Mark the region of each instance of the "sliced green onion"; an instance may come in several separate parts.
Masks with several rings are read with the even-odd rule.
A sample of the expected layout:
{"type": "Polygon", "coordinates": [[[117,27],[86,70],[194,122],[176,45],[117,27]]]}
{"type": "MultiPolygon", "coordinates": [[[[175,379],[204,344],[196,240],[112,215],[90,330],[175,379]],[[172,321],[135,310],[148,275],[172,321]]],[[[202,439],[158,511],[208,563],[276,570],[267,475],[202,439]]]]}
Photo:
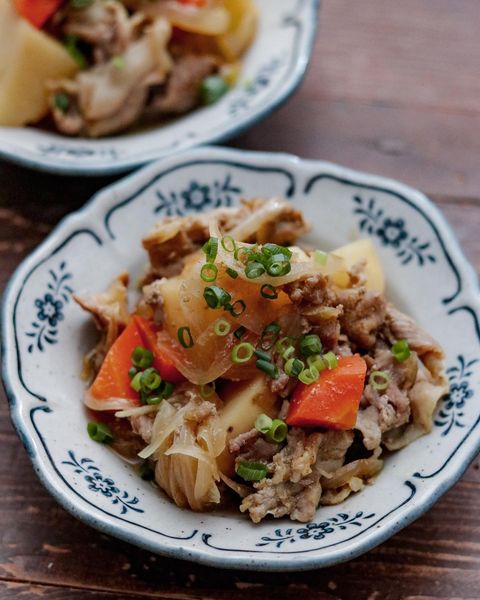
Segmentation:
{"type": "Polygon", "coordinates": [[[142,372],[138,372],[133,378],[130,383],[131,388],[135,390],[136,392],[140,392],[142,385],[141,387],[141,382],[142,372]]]}
{"type": "Polygon", "coordinates": [[[233,317],[237,317],[241,315],[246,309],[246,303],[242,300],[241,299],[236,301],[233,305],[226,305],[225,308],[233,317]]]}
{"type": "Polygon", "coordinates": [[[66,113],[68,110],[70,105],[70,101],[68,95],[63,92],[59,92],[54,95],[54,101],[55,107],[63,113],[66,113]]]}
{"type": "Polygon", "coordinates": [[[254,354],[255,352],[255,356],[260,359],[269,362],[271,362],[271,355],[266,352],[263,350],[256,348],[254,354]]]}
{"type": "Polygon", "coordinates": [[[216,258],[218,250],[218,238],[212,237],[202,246],[202,250],[205,254],[208,263],[213,263],[216,258]]]}
{"type": "Polygon", "coordinates": [[[220,287],[216,286],[209,286],[204,289],[203,296],[208,306],[215,309],[220,308],[224,306],[230,302],[231,298],[230,294],[220,287]]]}
{"type": "Polygon", "coordinates": [[[210,105],[216,103],[228,91],[229,87],[226,81],[221,77],[217,75],[212,75],[203,79],[200,86],[200,94],[201,100],[204,105],[210,105]]]}
{"type": "Polygon", "coordinates": [[[288,428],[285,422],[279,419],[274,419],[271,427],[268,432],[266,432],[265,436],[267,440],[274,443],[278,443],[282,442],[286,439],[288,432],[288,428]]]}
{"type": "Polygon", "coordinates": [[[221,238],[221,244],[224,250],[228,252],[235,252],[236,248],[237,248],[236,243],[233,237],[228,235],[221,238]]]}
{"type": "Polygon", "coordinates": [[[295,338],[294,338],[290,336],[285,336],[276,342],[275,347],[276,351],[281,355],[292,345],[292,342],[295,342],[295,338]]]}
{"type": "Polygon", "coordinates": [[[255,279],[259,277],[265,273],[265,267],[259,262],[251,262],[246,266],[245,271],[247,278],[251,279],[255,279]]]}
{"type": "Polygon", "coordinates": [[[315,262],[316,262],[322,266],[326,266],[328,259],[328,253],[319,250],[315,250],[314,254],[314,258],[315,262]]]}
{"type": "Polygon", "coordinates": [[[260,432],[265,434],[268,430],[269,431],[272,426],[273,421],[272,420],[269,416],[265,414],[260,414],[257,418],[254,425],[255,429],[260,432]]]}
{"type": "Polygon", "coordinates": [[[69,54],[78,65],[82,69],[86,67],[88,63],[85,56],[78,46],[79,39],[76,35],[70,34],[66,34],[64,40],[64,44],[66,49],[69,54]]]}
{"type": "Polygon", "coordinates": [[[280,327],[277,322],[272,322],[265,327],[261,335],[260,342],[260,347],[264,350],[270,350],[275,344],[278,338],[280,331],[280,327]]]}
{"type": "Polygon", "coordinates": [[[148,461],[144,461],[140,466],[138,472],[141,478],[142,479],[146,481],[150,481],[154,479],[154,471],[150,465],[148,461]]]}
{"type": "Polygon", "coordinates": [[[233,269],[229,267],[229,268],[226,269],[226,273],[233,279],[236,279],[238,276],[238,272],[233,269]]]}
{"type": "Polygon", "coordinates": [[[181,345],[186,349],[190,348],[194,345],[194,341],[189,327],[185,326],[179,328],[177,333],[178,339],[181,345]]]}
{"type": "Polygon", "coordinates": [[[273,277],[279,277],[287,274],[291,271],[291,266],[290,262],[286,261],[276,261],[270,263],[267,268],[267,273],[273,277]]]}
{"type": "Polygon", "coordinates": [[[160,403],[164,398],[163,395],[155,394],[149,396],[148,395],[143,398],[143,400],[144,404],[151,405],[156,405],[160,403]]]}
{"type": "Polygon", "coordinates": [[[201,385],[199,393],[203,399],[208,399],[213,396],[214,392],[215,394],[216,385],[214,381],[212,383],[206,384],[201,385]]]}
{"type": "Polygon", "coordinates": [[[298,375],[298,379],[304,384],[309,385],[315,382],[319,377],[319,372],[317,368],[313,365],[308,368],[309,369],[305,369],[298,375]]]}
{"type": "Polygon", "coordinates": [[[310,334],[305,336],[301,339],[300,346],[300,351],[304,356],[308,356],[321,353],[322,347],[321,341],[318,335],[314,334],[310,334]]]}
{"type": "Polygon", "coordinates": [[[99,443],[110,443],[113,439],[113,435],[111,429],[106,424],[92,421],[87,424],[87,431],[90,438],[95,441],[99,443]]]}
{"type": "Polygon", "coordinates": [[[369,377],[369,385],[376,390],[381,391],[387,389],[390,381],[390,377],[388,373],[384,371],[372,371],[369,377]]]}
{"type": "Polygon", "coordinates": [[[151,367],[153,363],[153,353],[147,349],[140,346],[137,346],[133,351],[131,355],[131,360],[134,366],[138,368],[143,369],[151,367]]]}
{"type": "Polygon", "coordinates": [[[131,367],[128,372],[128,377],[131,379],[133,379],[137,373],[138,371],[136,367],[131,367]]]}
{"type": "Polygon", "coordinates": [[[249,247],[241,246],[237,246],[234,251],[234,258],[239,261],[243,262],[247,261],[249,256],[252,252],[252,251],[249,247]],[[245,255],[242,258],[241,254],[245,255]]]}
{"type": "Polygon", "coordinates": [[[216,280],[218,273],[218,269],[215,264],[211,263],[206,263],[201,267],[200,275],[201,279],[205,282],[210,283],[216,280]]]}
{"type": "Polygon", "coordinates": [[[262,359],[258,359],[256,362],[256,368],[262,371],[266,374],[273,379],[278,379],[278,367],[269,361],[262,359]]]}
{"type": "Polygon", "coordinates": [[[336,356],[333,352],[330,351],[328,352],[322,356],[322,358],[324,362],[330,370],[336,368],[338,365],[338,360],[336,356]]]}
{"type": "Polygon", "coordinates": [[[268,243],[263,245],[262,249],[263,253],[268,256],[272,256],[276,254],[281,254],[289,260],[292,256],[292,252],[289,248],[272,243],[268,243]]]}
{"type": "Polygon", "coordinates": [[[141,373],[140,381],[141,387],[144,391],[149,392],[156,390],[160,385],[162,381],[161,377],[159,373],[156,369],[152,368],[148,368],[141,373]]]}
{"type": "Polygon", "coordinates": [[[403,362],[409,358],[411,354],[410,348],[407,340],[399,340],[394,343],[391,349],[391,352],[394,358],[398,362],[403,362]]]}
{"type": "Polygon", "coordinates": [[[295,352],[295,348],[293,345],[289,345],[281,355],[284,360],[288,360],[295,352]]]}
{"type": "Polygon", "coordinates": [[[269,284],[263,284],[260,291],[262,297],[267,298],[265,299],[273,300],[278,298],[278,293],[275,287],[269,284]]]}
{"type": "Polygon", "coordinates": [[[94,0],[70,0],[69,2],[70,6],[77,9],[84,8],[88,7],[88,6],[92,5],[94,0]]]}
{"type": "Polygon", "coordinates": [[[240,477],[247,481],[259,481],[266,477],[268,470],[266,466],[262,463],[255,462],[249,461],[240,461],[236,466],[236,474],[240,477]]]}
{"type": "Polygon", "coordinates": [[[112,57],[112,66],[120,70],[124,69],[126,65],[126,62],[124,57],[120,55],[119,55],[112,57]]]}
{"type": "Polygon", "coordinates": [[[323,358],[320,354],[316,354],[307,357],[307,363],[309,367],[314,366],[319,372],[319,373],[326,369],[328,365],[326,363],[323,358]]]}
{"type": "Polygon", "coordinates": [[[254,346],[248,342],[243,342],[233,347],[231,355],[232,362],[236,364],[241,364],[249,361],[253,357],[255,350],[254,346]]]}
{"type": "Polygon", "coordinates": [[[241,339],[246,332],[246,328],[243,326],[239,326],[234,332],[234,334],[235,338],[240,339],[241,339]]]}
{"type": "Polygon", "coordinates": [[[294,377],[298,377],[303,370],[304,370],[305,366],[304,362],[298,359],[294,358],[290,358],[284,365],[284,370],[287,375],[294,377]]]}
{"type": "Polygon", "coordinates": [[[215,322],[214,327],[214,333],[218,336],[222,337],[228,335],[231,329],[231,325],[230,324],[227,320],[223,319],[219,319],[215,322]]]}

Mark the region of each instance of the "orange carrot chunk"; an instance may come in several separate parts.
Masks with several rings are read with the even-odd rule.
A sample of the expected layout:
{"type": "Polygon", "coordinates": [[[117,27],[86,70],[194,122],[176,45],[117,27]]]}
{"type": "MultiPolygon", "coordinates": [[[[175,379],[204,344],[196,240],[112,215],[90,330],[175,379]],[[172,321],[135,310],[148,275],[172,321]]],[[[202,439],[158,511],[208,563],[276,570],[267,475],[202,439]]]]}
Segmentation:
{"type": "Polygon", "coordinates": [[[309,385],[299,383],[295,389],[290,405],[286,421],[289,426],[312,427],[324,427],[334,429],[351,429],[355,426],[360,400],[363,392],[367,366],[364,360],[359,354],[351,356],[338,358],[338,366],[330,370],[324,370],[317,381],[309,385]]]}
{"type": "Polygon", "coordinates": [[[139,395],[131,387],[128,372],[132,366],[131,355],[134,349],[138,346],[143,346],[144,342],[134,320],[131,320],[125,329],[116,340],[108,352],[97,376],[92,386],[89,391],[92,396],[99,400],[105,400],[111,398],[126,398],[132,400],[132,406],[136,406],[140,405],[139,395]]]}
{"type": "Polygon", "coordinates": [[[133,319],[143,339],[143,345],[149,349],[154,355],[154,362],[153,366],[158,370],[163,380],[175,383],[184,382],[186,378],[179,372],[171,358],[168,350],[160,345],[158,341],[157,335],[159,328],[149,321],[139,316],[134,316],[133,319]]]}
{"type": "Polygon", "coordinates": [[[17,9],[18,14],[25,18],[33,25],[38,28],[42,28],[49,18],[56,12],[63,2],[63,0],[14,0],[16,11],[17,9]]]}

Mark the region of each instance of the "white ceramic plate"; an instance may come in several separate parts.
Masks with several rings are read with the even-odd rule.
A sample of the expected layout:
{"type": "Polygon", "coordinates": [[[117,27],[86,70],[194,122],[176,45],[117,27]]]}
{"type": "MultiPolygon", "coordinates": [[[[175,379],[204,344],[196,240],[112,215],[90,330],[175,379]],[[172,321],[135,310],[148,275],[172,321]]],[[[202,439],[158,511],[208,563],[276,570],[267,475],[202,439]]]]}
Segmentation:
{"type": "Polygon", "coordinates": [[[241,78],[237,86],[213,106],[197,109],[167,124],[136,132],[95,140],[71,138],[32,127],[16,128],[0,127],[0,157],[34,168],[56,173],[84,175],[102,175],[125,171],[175,152],[197,146],[225,140],[238,134],[269,114],[290,96],[301,82],[310,58],[318,19],[319,0],[256,0],[259,11],[259,30],[254,43],[244,59],[241,78]]]}
{"type": "Polygon", "coordinates": [[[299,570],[325,566],[357,556],[388,538],[428,509],[461,475],[479,449],[480,395],[480,349],[479,292],[476,278],[441,214],[422,194],[399,183],[321,162],[305,161],[288,155],[246,153],[206,147],[174,156],[150,166],[99,193],[84,209],[67,218],[17,270],[5,295],[3,310],[3,374],[14,424],[43,483],[67,510],[100,530],[158,553],[223,567],[265,570],[299,570]],[[339,505],[320,508],[313,523],[305,525],[282,520],[253,525],[244,514],[216,512],[199,514],[179,509],[149,484],[144,482],[109,449],[90,440],[85,432],[87,418],[82,405],[84,386],[78,375],[83,354],[93,344],[94,334],[86,316],[71,300],[72,290],[98,292],[121,271],[128,268],[134,278],[147,260],[139,241],[155,220],[167,215],[193,213],[237,203],[240,197],[281,195],[295,203],[314,224],[313,240],[317,246],[330,250],[357,235],[370,237],[378,244],[388,281],[387,295],[425,326],[445,346],[451,392],[438,408],[432,433],[389,457],[376,483],[339,505]]]}

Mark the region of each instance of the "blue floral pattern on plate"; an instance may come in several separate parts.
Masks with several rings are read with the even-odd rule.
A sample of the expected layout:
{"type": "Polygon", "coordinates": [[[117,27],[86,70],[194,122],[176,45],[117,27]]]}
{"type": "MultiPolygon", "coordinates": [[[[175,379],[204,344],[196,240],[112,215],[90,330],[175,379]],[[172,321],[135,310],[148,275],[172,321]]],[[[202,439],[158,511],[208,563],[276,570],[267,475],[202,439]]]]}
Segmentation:
{"type": "Polygon", "coordinates": [[[34,302],[34,306],[36,313],[36,319],[31,322],[31,330],[25,334],[32,339],[32,343],[28,345],[28,350],[31,354],[35,348],[42,353],[45,348],[45,344],[56,344],[58,340],[58,323],[64,320],[64,305],[69,302],[69,298],[73,291],[70,285],[72,274],[66,271],[66,262],[61,262],[57,271],[50,269],[49,274],[50,280],[47,284],[48,291],[36,298],[34,302]]]}

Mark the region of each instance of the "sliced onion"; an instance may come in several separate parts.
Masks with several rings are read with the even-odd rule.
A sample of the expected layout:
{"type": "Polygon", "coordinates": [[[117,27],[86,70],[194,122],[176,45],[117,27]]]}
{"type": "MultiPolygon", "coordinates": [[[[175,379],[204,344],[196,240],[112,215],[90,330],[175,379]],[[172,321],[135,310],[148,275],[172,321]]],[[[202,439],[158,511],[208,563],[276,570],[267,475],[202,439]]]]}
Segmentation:
{"type": "Polygon", "coordinates": [[[119,411],[136,408],[134,400],[126,398],[116,397],[111,397],[113,398],[99,400],[94,397],[87,391],[84,397],[84,404],[93,411],[119,411]]]}
{"type": "Polygon", "coordinates": [[[159,404],[155,405],[150,405],[132,408],[116,412],[114,417],[121,418],[125,418],[138,416],[145,415],[150,413],[155,412],[159,409],[159,404]]]}
{"type": "Polygon", "coordinates": [[[270,223],[275,220],[276,216],[280,215],[287,205],[286,201],[280,198],[274,197],[265,202],[260,208],[254,211],[238,225],[227,233],[237,241],[242,241],[248,239],[260,229],[266,223],[270,223]]]}
{"type": "Polygon", "coordinates": [[[151,0],[144,0],[139,7],[143,14],[152,17],[164,17],[173,25],[183,30],[204,35],[220,35],[226,33],[230,26],[230,16],[226,8],[217,0],[212,0],[204,7],[197,7],[191,4],[183,4],[174,0],[164,0],[160,2],[151,2],[151,0]]]}

